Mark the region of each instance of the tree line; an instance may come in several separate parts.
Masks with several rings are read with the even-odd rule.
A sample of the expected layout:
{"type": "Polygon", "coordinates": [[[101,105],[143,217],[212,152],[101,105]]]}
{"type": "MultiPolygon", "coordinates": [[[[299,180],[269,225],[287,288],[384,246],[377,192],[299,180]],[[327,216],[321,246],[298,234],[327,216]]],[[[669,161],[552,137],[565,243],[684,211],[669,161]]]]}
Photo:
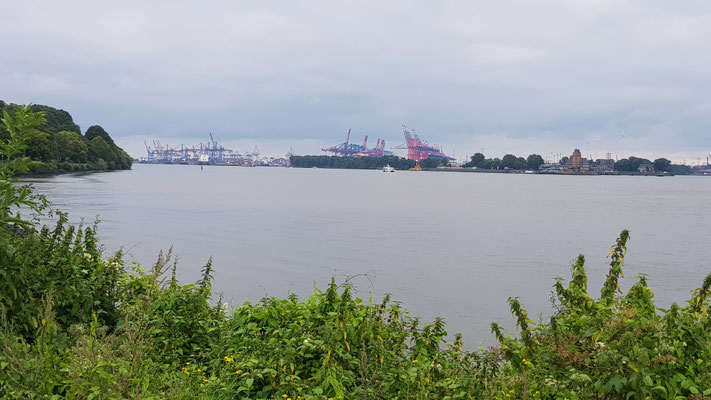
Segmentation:
{"type": "Polygon", "coordinates": [[[544,163],[543,156],[536,154],[532,154],[525,158],[516,156],[512,154],[507,154],[502,157],[504,158],[487,158],[481,153],[476,153],[469,159],[471,160],[463,165],[466,168],[493,169],[531,170],[537,171],[539,166],[544,163]]]}
{"type": "MultiPolygon", "coordinates": [[[[512,154],[507,154],[500,158],[487,158],[481,153],[475,153],[470,159],[470,161],[463,165],[466,168],[491,169],[530,170],[537,171],[540,165],[544,164],[545,162],[542,156],[537,154],[532,154],[525,158],[516,156],[512,154]]],[[[687,175],[691,173],[691,168],[687,166],[683,165],[674,164],[669,160],[665,158],[658,158],[653,161],[643,158],[631,156],[632,157],[620,159],[614,162],[614,170],[618,172],[636,172],[641,165],[647,164],[651,164],[656,172],[665,172],[680,175],[687,175]]],[[[563,165],[569,163],[570,158],[566,156],[561,158],[559,163],[563,165]]],[[[591,167],[598,165],[599,160],[588,160],[591,167]]]]}
{"type": "Polygon", "coordinates": [[[622,172],[636,172],[641,165],[646,164],[652,164],[656,172],[669,173],[680,175],[686,175],[691,174],[691,167],[684,165],[672,164],[672,162],[665,158],[659,158],[652,161],[647,159],[631,156],[630,157],[617,160],[614,165],[615,171],[622,172]]]}
{"type": "MultiPolygon", "coordinates": [[[[84,134],[68,112],[63,110],[44,105],[30,105],[32,112],[44,114],[45,123],[33,129],[38,133],[29,140],[23,155],[30,158],[33,162],[30,167],[30,172],[44,172],[98,170],[113,170],[130,169],[132,165],[132,159],[124,150],[117,146],[108,133],[100,125],[94,125],[88,128],[84,134]]],[[[6,119],[14,115],[20,106],[0,100],[0,114],[6,119]]],[[[5,126],[0,125],[0,140],[6,140],[10,137],[5,126]]]]}
{"type": "Polygon", "coordinates": [[[371,157],[347,157],[319,155],[306,155],[304,156],[291,156],[290,161],[292,166],[298,168],[314,168],[355,169],[380,169],[387,165],[399,170],[406,170],[415,167],[415,161],[395,156],[371,157]]]}

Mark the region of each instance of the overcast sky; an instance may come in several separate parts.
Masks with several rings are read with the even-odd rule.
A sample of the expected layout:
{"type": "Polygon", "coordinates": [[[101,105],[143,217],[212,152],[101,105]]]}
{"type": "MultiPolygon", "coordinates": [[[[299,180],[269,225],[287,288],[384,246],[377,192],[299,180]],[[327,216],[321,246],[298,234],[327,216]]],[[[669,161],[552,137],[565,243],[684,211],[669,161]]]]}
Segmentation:
{"type": "Polygon", "coordinates": [[[0,1],[0,99],[10,102],[46,104],[69,111],[82,129],[99,123],[133,156],[144,156],[143,140],[159,139],[168,144],[197,144],[212,132],[217,140],[245,152],[257,145],[264,153],[285,154],[292,146],[297,154],[318,153],[321,147],[342,142],[349,127],[355,140],[384,138],[390,148],[403,142],[401,123],[416,129],[422,138],[462,157],[484,149],[486,156],[571,153],[574,146],[593,156],[666,156],[687,162],[711,154],[711,1],[646,0],[518,1],[203,1],[199,2],[157,1],[24,1],[0,1]]]}

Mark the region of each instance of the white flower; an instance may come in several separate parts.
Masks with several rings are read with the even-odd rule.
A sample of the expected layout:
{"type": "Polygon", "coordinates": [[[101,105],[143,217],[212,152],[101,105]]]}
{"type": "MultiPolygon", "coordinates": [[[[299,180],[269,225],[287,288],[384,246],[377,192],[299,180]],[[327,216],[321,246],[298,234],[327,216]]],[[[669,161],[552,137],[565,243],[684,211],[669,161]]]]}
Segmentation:
{"type": "Polygon", "coordinates": [[[87,275],[89,271],[86,269],[82,269],[81,272],[86,275],[86,273],[87,275]]]}
{"type": "Polygon", "coordinates": [[[92,259],[92,255],[88,253],[83,253],[84,258],[88,261],[91,261],[92,259]]]}

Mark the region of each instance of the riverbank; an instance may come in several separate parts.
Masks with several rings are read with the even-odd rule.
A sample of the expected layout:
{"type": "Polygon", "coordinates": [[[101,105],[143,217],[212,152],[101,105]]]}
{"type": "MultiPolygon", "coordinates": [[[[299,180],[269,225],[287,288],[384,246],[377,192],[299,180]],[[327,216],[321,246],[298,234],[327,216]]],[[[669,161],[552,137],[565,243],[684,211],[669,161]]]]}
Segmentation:
{"type": "Polygon", "coordinates": [[[538,175],[554,175],[577,176],[646,176],[667,177],[676,176],[673,174],[666,173],[662,174],[636,172],[621,172],[607,173],[585,172],[565,172],[547,173],[524,170],[501,170],[479,169],[455,167],[441,167],[437,168],[422,168],[421,171],[438,172],[452,172],[475,173],[513,174],[538,175]]]}

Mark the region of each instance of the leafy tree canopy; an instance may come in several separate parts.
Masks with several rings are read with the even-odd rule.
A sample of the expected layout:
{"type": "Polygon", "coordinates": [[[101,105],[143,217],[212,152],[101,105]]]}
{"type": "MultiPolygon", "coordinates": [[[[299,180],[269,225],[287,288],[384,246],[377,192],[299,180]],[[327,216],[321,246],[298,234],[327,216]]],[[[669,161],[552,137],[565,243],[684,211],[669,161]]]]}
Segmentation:
{"type": "Polygon", "coordinates": [[[537,154],[532,154],[527,157],[527,160],[528,168],[532,170],[537,171],[540,165],[544,164],[544,160],[542,156],[537,154]]]}
{"type": "Polygon", "coordinates": [[[90,141],[96,137],[100,137],[104,139],[107,143],[113,146],[115,145],[114,142],[106,131],[99,125],[93,125],[87,129],[85,135],[86,139],[90,141]]]}
{"type": "Polygon", "coordinates": [[[66,111],[43,105],[32,105],[31,108],[33,112],[44,112],[46,117],[46,123],[38,129],[42,131],[50,133],[56,133],[62,131],[81,133],[80,128],[73,120],[71,115],[66,111]]]}
{"type": "MultiPolygon", "coordinates": [[[[72,171],[81,170],[130,169],[132,165],[132,159],[125,151],[118,147],[108,133],[99,125],[91,126],[83,137],[79,127],[68,112],[48,106],[40,105],[21,106],[5,102],[0,100],[0,112],[7,112],[10,116],[26,107],[28,112],[44,116],[42,123],[34,125],[27,130],[43,134],[28,136],[24,142],[23,155],[29,157],[33,162],[29,164],[29,172],[50,172],[62,170],[72,171]]],[[[0,125],[0,140],[10,140],[10,135],[7,126],[0,125]]]]}
{"type": "Polygon", "coordinates": [[[665,158],[660,158],[655,160],[654,160],[653,164],[656,171],[659,172],[671,172],[672,170],[671,165],[672,165],[671,161],[665,158]]]}
{"type": "Polygon", "coordinates": [[[485,156],[481,153],[476,153],[470,158],[470,162],[464,164],[465,169],[466,168],[479,167],[480,164],[485,160],[485,156]]]}
{"type": "Polygon", "coordinates": [[[293,167],[300,168],[313,168],[311,167],[324,168],[353,169],[380,169],[387,165],[399,170],[404,170],[412,168],[417,164],[414,161],[395,156],[373,157],[347,157],[319,155],[308,155],[304,156],[291,156],[290,161],[293,167]]]}

